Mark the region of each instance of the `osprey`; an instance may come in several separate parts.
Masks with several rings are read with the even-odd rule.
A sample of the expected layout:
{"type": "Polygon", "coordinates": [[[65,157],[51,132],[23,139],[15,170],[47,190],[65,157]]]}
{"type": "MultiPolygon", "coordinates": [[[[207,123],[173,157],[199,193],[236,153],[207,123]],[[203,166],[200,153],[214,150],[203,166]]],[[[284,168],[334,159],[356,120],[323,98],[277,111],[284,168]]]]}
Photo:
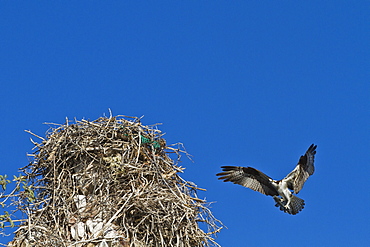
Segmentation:
{"type": "Polygon", "coordinates": [[[314,157],[316,153],[316,149],[317,145],[312,144],[308,149],[305,154],[301,156],[295,169],[284,178],[281,180],[274,180],[262,172],[254,168],[250,167],[222,166],[223,172],[216,174],[220,180],[228,181],[241,185],[266,195],[272,196],[276,203],[276,207],[285,212],[294,215],[301,211],[304,207],[305,204],[303,199],[301,199],[294,195],[299,193],[308,177],[314,173],[314,157]]]}

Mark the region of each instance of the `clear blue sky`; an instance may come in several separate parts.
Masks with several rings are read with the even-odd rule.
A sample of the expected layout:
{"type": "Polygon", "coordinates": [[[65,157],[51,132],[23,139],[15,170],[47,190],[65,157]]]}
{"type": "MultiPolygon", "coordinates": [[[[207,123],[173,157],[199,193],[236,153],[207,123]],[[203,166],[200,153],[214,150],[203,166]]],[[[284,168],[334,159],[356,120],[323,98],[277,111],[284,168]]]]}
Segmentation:
{"type": "Polygon", "coordinates": [[[65,117],[92,120],[108,113],[108,108],[112,109],[114,115],[144,116],[143,124],[161,123],[168,143],[183,142],[194,158],[194,164],[184,158],[183,166],[188,167],[183,177],[208,190],[198,195],[212,202],[212,212],[228,227],[220,232],[217,241],[223,246],[368,246],[370,230],[369,156],[370,152],[370,2],[366,1],[132,1],[1,1],[0,6],[0,110],[3,116],[0,135],[0,174],[17,174],[17,169],[28,164],[26,153],[32,152],[26,128],[43,136],[47,128],[43,122],[64,123],[65,117]],[[316,173],[308,180],[299,196],[306,201],[306,208],[296,216],[285,214],[275,208],[273,199],[243,187],[218,181],[215,175],[222,165],[254,166],[275,179],[281,179],[294,168],[299,157],[311,143],[317,144],[316,173]]]}

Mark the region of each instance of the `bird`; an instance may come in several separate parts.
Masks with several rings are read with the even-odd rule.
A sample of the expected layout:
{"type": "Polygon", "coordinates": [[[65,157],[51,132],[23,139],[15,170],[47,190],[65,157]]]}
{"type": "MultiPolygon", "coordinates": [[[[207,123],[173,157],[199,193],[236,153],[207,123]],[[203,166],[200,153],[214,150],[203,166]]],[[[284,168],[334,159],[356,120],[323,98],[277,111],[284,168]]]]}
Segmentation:
{"type": "Polygon", "coordinates": [[[229,166],[221,166],[223,172],[217,174],[219,180],[223,180],[225,182],[230,182],[241,185],[268,196],[272,196],[276,204],[274,205],[282,211],[289,214],[294,215],[298,213],[304,208],[305,204],[304,200],[294,195],[299,193],[309,176],[313,174],[315,170],[314,163],[317,145],[310,145],[305,154],[300,157],[297,165],[286,177],[280,180],[275,180],[258,170],[251,167],[229,166]]]}

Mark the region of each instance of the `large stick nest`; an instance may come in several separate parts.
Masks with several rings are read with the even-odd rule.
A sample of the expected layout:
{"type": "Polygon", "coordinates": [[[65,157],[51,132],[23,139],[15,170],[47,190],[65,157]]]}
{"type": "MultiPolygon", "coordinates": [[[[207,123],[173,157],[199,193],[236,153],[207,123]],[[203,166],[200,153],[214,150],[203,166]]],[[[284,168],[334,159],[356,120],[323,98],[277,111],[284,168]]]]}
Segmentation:
{"type": "Polygon", "coordinates": [[[27,222],[17,230],[16,235],[10,246],[192,246],[218,246],[213,237],[220,228],[221,223],[213,217],[207,203],[196,196],[197,186],[181,178],[178,174],[184,170],[178,163],[181,154],[187,154],[181,143],[167,146],[162,134],[156,125],[146,127],[140,123],[140,119],[118,116],[88,121],[84,120],[71,123],[67,120],[66,124],[53,126],[41,143],[33,142],[36,146],[32,162],[23,169],[27,176],[35,192],[33,200],[25,199],[18,205],[27,216],[27,222]],[[171,159],[169,153],[174,153],[175,159],[171,159]]]}

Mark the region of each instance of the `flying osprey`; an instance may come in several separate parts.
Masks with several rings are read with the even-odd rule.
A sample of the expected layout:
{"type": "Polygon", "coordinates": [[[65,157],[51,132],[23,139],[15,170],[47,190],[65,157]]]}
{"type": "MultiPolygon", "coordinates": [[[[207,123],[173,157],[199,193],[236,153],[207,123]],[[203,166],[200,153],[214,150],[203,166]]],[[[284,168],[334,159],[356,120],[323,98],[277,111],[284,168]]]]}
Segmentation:
{"type": "Polygon", "coordinates": [[[276,207],[285,212],[294,215],[301,211],[305,204],[303,199],[296,197],[293,193],[298,194],[308,177],[314,173],[314,157],[316,153],[316,149],[317,145],[312,144],[308,149],[305,154],[301,156],[295,169],[284,178],[281,180],[274,180],[260,171],[251,167],[222,166],[223,172],[216,174],[219,178],[225,182],[229,181],[252,189],[266,195],[273,196],[276,203],[276,207]]]}

